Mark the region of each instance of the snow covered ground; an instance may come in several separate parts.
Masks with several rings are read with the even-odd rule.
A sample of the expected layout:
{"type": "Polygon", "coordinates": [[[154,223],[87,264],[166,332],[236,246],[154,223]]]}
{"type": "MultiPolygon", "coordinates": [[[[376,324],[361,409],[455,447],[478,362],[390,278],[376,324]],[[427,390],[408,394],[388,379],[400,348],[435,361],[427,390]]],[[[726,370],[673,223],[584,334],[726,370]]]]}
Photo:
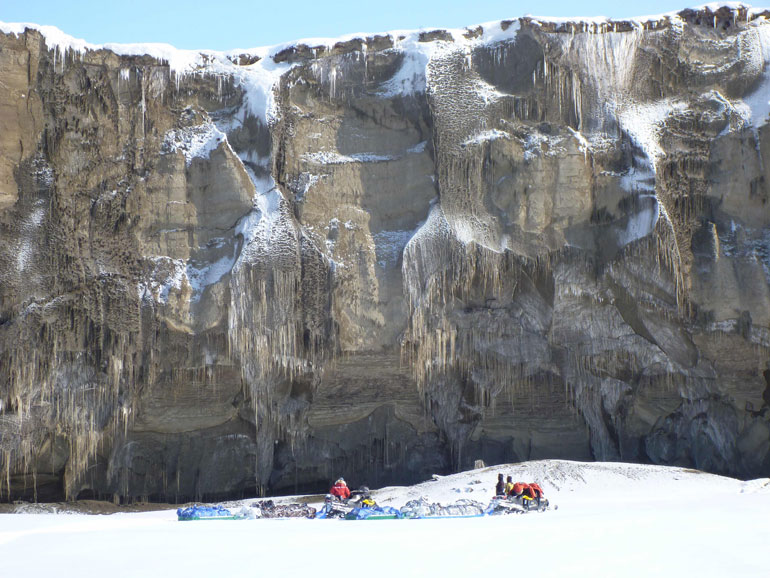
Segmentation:
{"type": "Polygon", "coordinates": [[[301,519],[177,522],[175,510],[105,515],[0,514],[1,575],[5,577],[144,577],[199,576],[214,577],[353,576],[370,578],[383,576],[469,577],[474,576],[549,576],[572,577],[645,576],[702,577],[770,576],[770,478],[746,482],[678,468],[601,463],[581,463],[549,460],[470,471],[406,488],[387,487],[374,493],[379,504],[399,507],[418,496],[447,504],[463,497],[487,503],[492,494],[498,471],[519,480],[540,482],[555,509],[543,513],[462,519],[393,520],[364,522],[301,519]]]}

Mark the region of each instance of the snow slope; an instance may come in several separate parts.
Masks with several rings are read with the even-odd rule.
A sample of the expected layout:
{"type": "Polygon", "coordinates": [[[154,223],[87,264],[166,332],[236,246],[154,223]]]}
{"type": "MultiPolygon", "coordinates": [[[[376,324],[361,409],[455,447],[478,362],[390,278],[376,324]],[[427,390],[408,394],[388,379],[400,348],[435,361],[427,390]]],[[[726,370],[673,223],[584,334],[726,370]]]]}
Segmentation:
{"type": "Polygon", "coordinates": [[[470,471],[407,488],[389,487],[374,492],[379,504],[399,506],[418,496],[447,503],[463,497],[487,502],[499,472],[525,481],[539,481],[557,509],[547,513],[464,519],[397,520],[369,523],[334,520],[266,520],[178,522],[174,511],[94,516],[82,515],[0,514],[0,550],[3,554],[3,576],[56,577],[289,576],[318,577],[442,576],[614,576],[769,576],[767,546],[770,541],[770,479],[741,481],[683,469],[623,464],[540,461],[470,471]]]}

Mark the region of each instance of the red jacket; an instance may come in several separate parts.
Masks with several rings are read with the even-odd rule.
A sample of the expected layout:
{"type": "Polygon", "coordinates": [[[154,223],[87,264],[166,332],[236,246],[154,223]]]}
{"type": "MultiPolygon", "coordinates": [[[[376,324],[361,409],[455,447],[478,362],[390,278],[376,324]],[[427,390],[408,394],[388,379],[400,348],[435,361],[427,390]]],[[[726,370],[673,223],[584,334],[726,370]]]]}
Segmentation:
{"type": "Polygon", "coordinates": [[[531,489],[529,484],[522,482],[516,482],[513,487],[511,495],[515,495],[518,496],[522,495],[532,497],[534,497],[531,489]]]}
{"type": "Polygon", "coordinates": [[[335,483],[329,491],[330,494],[337,497],[341,499],[350,499],[350,491],[346,484],[342,483],[335,483]]]}

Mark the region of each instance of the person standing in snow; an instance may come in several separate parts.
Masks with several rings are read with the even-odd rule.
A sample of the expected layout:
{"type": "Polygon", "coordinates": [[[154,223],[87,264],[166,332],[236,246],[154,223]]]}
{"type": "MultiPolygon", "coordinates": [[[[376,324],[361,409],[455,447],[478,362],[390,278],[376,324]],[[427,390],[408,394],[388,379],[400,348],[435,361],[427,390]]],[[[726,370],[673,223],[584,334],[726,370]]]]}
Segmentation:
{"type": "Polygon", "coordinates": [[[340,500],[348,500],[350,497],[350,491],[344,479],[340,477],[331,488],[328,493],[336,497],[340,500]]]}
{"type": "Polygon", "coordinates": [[[506,496],[510,495],[513,489],[514,485],[512,481],[512,476],[508,475],[506,479],[505,489],[504,492],[506,496]]]}
{"type": "Polygon", "coordinates": [[[504,496],[505,494],[505,483],[503,480],[503,474],[501,473],[499,474],[498,475],[498,480],[496,486],[495,492],[496,492],[495,496],[504,496]]]}

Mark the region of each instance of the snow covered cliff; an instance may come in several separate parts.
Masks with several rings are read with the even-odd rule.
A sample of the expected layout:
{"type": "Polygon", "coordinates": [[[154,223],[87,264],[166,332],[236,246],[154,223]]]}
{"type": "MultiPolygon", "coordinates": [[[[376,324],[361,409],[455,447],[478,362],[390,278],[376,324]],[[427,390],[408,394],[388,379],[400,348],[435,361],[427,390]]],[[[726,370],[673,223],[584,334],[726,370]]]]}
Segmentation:
{"type": "Polygon", "coordinates": [[[89,45],[48,27],[0,23],[0,489],[3,498],[100,496],[177,500],[324,487],[333,476],[351,472],[375,485],[413,482],[431,473],[466,468],[479,458],[492,463],[551,457],[675,464],[749,478],[770,475],[770,174],[770,13],[731,3],[631,21],[564,21],[526,17],[455,30],[431,30],[316,40],[228,53],[177,50],[163,45],[89,45]]]}

